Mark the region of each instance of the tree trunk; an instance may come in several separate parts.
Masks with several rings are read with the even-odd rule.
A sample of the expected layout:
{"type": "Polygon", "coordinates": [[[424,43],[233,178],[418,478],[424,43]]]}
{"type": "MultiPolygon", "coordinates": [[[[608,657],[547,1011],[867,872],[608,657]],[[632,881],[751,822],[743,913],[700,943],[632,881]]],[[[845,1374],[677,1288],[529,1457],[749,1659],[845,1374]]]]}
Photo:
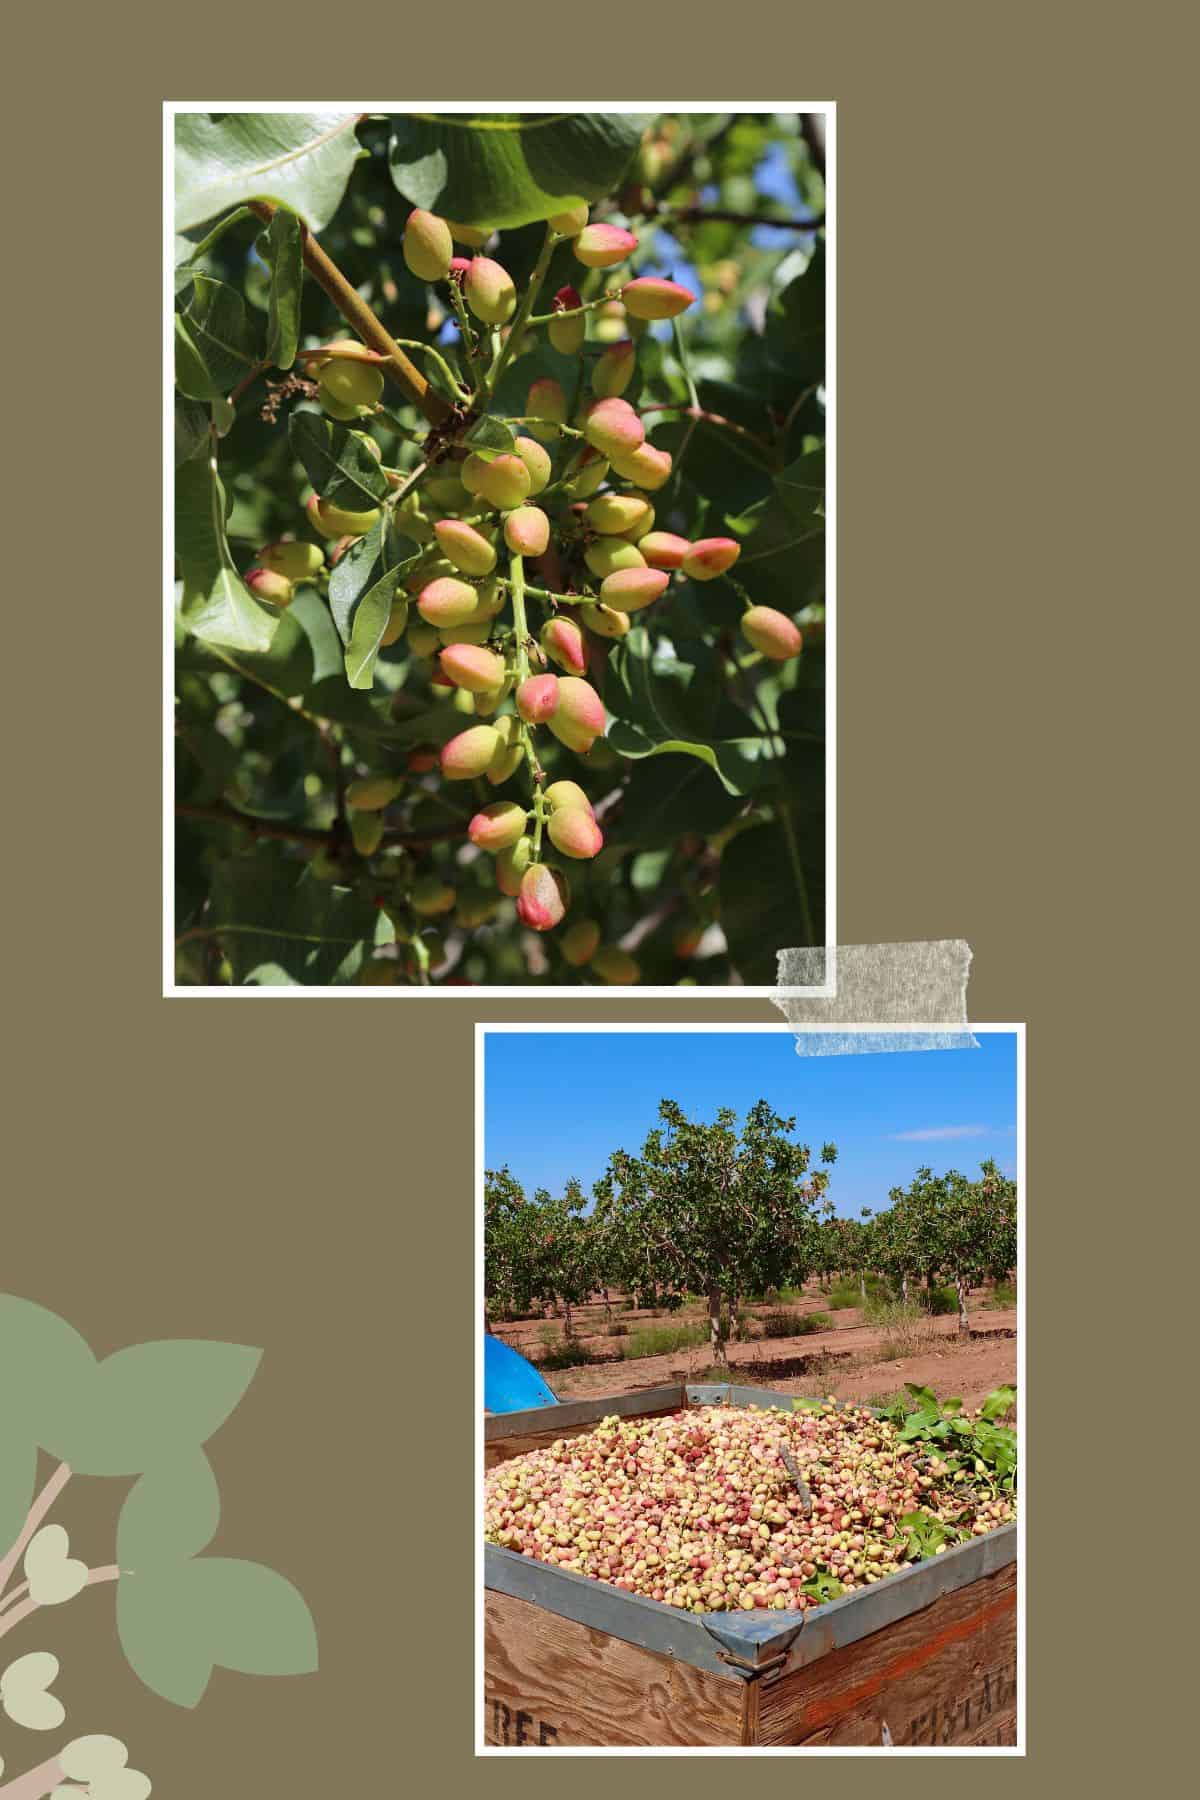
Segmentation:
{"type": "Polygon", "coordinates": [[[740,1340],[741,1333],[738,1318],[738,1314],[740,1303],[740,1295],[735,1291],[730,1300],[729,1307],[729,1338],[740,1340]]]}
{"type": "Polygon", "coordinates": [[[727,1359],[721,1329],[721,1297],[719,1288],[714,1287],[709,1289],[708,1300],[710,1331],[710,1345],[714,1364],[727,1364],[727,1359]]]}
{"type": "Polygon", "coordinates": [[[867,1295],[865,1280],[865,1269],[860,1269],[860,1297],[865,1305],[867,1295]]]}
{"type": "Polygon", "coordinates": [[[902,1277],[901,1286],[901,1298],[903,1303],[907,1303],[909,1298],[908,1276],[906,1272],[902,1277]]]}
{"type": "Polygon", "coordinates": [[[611,1322],[612,1314],[608,1287],[602,1288],[602,1294],[604,1309],[606,1323],[611,1322]]]}
{"type": "Polygon", "coordinates": [[[967,1285],[960,1276],[955,1282],[958,1301],[958,1330],[960,1334],[969,1335],[969,1324],[967,1312],[967,1285]]]}
{"type": "Polygon", "coordinates": [[[572,1308],[570,1301],[568,1300],[564,1302],[564,1335],[569,1341],[573,1336],[573,1331],[572,1308]]]}
{"type": "Polygon", "coordinates": [[[484,1327],[486,1335],[493,1335],[489,1312],[486,1300],[485,1300],[483,1309],[484,1317],[484,1327]]]}

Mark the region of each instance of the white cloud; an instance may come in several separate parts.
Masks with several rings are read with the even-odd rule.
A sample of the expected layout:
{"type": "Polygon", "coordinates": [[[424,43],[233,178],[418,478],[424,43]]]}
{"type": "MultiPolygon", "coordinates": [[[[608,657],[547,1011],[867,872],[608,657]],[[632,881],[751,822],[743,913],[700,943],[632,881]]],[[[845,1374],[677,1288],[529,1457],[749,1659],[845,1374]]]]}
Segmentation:
{"type": "Polygon", "coordinates": [[[890,1134],[892,1141],[917,1142],[978,1137],[990,1134],[991,1127],[981,1124],[965,1124],[923,1128],[894,1134],[890,1134]]]}

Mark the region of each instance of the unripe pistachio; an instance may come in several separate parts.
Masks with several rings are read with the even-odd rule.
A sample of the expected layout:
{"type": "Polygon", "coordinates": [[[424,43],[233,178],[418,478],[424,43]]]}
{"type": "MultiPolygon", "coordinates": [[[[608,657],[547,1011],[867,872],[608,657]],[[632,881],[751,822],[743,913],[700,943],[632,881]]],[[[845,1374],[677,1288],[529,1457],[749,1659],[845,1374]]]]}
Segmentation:
{"type": "Polygon", "coordinates": [[[511,680],[507,677],[499,687],[474,695],[476,714],[481,717],[490,717],[495,714],[511,687],[511,680]]]}
{"type": "Polygon", "coordinates": [[[781,661],[791,660],[801,653],[803,645],[802,633],[793,620],[775,609],[763,606],[753,606],[745,612],[740,621],[740,629],[750,644],[762,654],[772,660],[781,661]]]}
{"type": "Polygon", "coordinates": [[[375,461],[382,463],[383,459],[382,448],[368,432],[360,430],[348,434],[369,453],[375,461]]]}
{"type": "Polygon", "coordinates": [[[594,858],[603,847],[603,835],[590,810],[579,807],[564,807],[553,810],[547,828],[552,843],[563,855],[582,860],[594,858]]]}
{"type": "Polygon", "coordinates": [[[448,274],[453,251],[451,231],[446,221],[432,213],[421,209],[415,209],[406,220],[403,242],[403,256],[409,271],[422,281],[436,281],[444,279],[448,274]]]}
{"type": "Polygon", "coordinates": [[[602,536],[587,546],[583,555],[588,571],[601,582],[618,571],[642,569],[646,567],[645,559],[638,546],[623,538],[602,536]]]}
{"type": "Polygon", "coordinates": [[[559,947],[564,958],[571,967],[580,967],[587,963],[598,948],[601,938],[601,928],[595,920],[584,919],[575,922],[565,931],[559,942],[559,947]]]}
{"type": "Polygon", "coordinates": [[[612,457],[612,465],[619,475],[648,491],[658,491],[670,477],[672,469],[672,459],[670,453],[656,448],[646,441],[630,452],[619,452],[612,457]]]}
{"type": "Polygon", "coordinates": [[[619,610],[628,613],[644,608],[658,599],[669,583],[670,575],[665,571],[646,568],[640,570],[627,568],[618,570],[603,581],[601,587],[601,600],[619,610]]]}
{"type": "Polygon", "coordinates": [[[550,457],[542,445],[528,437],[522,436],[515,439],[514,452],[524,463],[530,475],[530,495],[534,496],[541,492],[549,482],[552,466],[550,457]]]}
{"type": "Polygon", "coordinates": [[[345,797],[347,808],[352,811],[376,811],[386,808],[405,785],[402,779],[383,776],[357,778],[348,784],[345,797]]]}
{"type": "Polygon", "coordinates": [[[477,603],[476,589],[454,577],[440,577],[424,585],[418,597],[417,604],[422,617],[427,623],[440,627],[449,628],[466,623],[473,616],[477,603]]]}
{"type": "Polygon", "coordinates": [[[554,231],[564,236],[577,236],[587,224],[589,208],[587,202],[581,202],[549,216],[548,223],[554,231]]]}
{"type": "Polygon", "coordinates": [[[643,538],[650,534],[655,522],[656,512],[653,505],[644,494],[637,493],[630,496],[642,501],[646,508],[645,514],[637,520],[634,526],[623,534],[632,542],[640,546],[643,538]]]}
{"type": "Polygon", "coordinates": [[[456,897],[455,889],[436,875],[430,874],[419,878],[413,885],[409,895],[409,903],[413,911],[422,917],[435,917],[453,910],[456,897]]]}
{"type": "Polygon", "coordinates": [[[471,727],[452,738],[443,746],[440,759],[443,775],[450,780],[472,779],[486,773],[500,743],[500,735],[494,726],[484,724],[471,727]]]}
{"type": "Polygon", "coordinates": [[[636,348],[631,339],[623,339],[607,348],[602,354],[594,366],[592,376],[592,391],[599,398],[617,397],[623,394],[633,376],[636,366],[636,348]]]}
{"type": "Polygon", "coordinates": [[[607,639],[620,639],[627,635],[632,626],[629,614],[599,602],[586,602],[580,606],[581,621],[587,629],[597,636],[607,639]]]}
{"type": "Polygon", "coordinates": [[[505,453],[488,462],[479,477],[481,496],[493,507],[504,510],[520,506],[529,495],[532,484],[529,468],[518,454],[505,453]]]}
{"type": "Polygon", "coordinates": [[[515,715],[509,714],[498,719],[496,723],[497,746],[491,763],[486,771],[486,778],[491,785],[498,786],[511,777],[524,760],[524,751],[518,735],[520,725],[515,715]]]}
{"type": "Polygon", "coordinates": [[[324,565],[324,554],[318,545],[305,541],[282,541],[265,546],[259,553],[256,560],[262,567],[296,582],[310,580],[324,565]]]}
{"type": "Polygon", "coordinates": [[[587,411],[583,428],[588,442],[618,467],[620,458],[628,460],[645,441],[645,428],[634,409],[620,397],[597,400],[587,411]]]}
{"type": "Polygon", "coordinates": [[[613,346],[632,336],[631,325],[624,308],[619,300],[609,300],[595,312],[595,336],[598,342],[609,346],[613,346]]]}
{"type": "Polygon", "coordinates": [[[493,325],[504,324],[516,310],[516,291],[511,276],[498,262],[484,256],[475,256],[472,260],[464,282],[464,294],[469,310],[482,322],[493,325]]]}
{"type": "Polygon", "coordinates": [[[457,519],[446,519],[437,522],[433,529],[442,551],[455,568],[468,575],[478,577],[489,574],[496,565],[496,549],[475,527],[457,519]]]}
{"type": "Polygon", "coordinates": [[[453,683],[447,672],[439,670],[434,678],[434,682],[449,684],[441,691],[448,692],[454,710],[466,716],[472,716],[476,713],[475,697],[470,691],[453,683]]]}
{"type": "Polygon", "coordinates": [[[593,809],[585,792],[580,785],[568,779],[561,779],[546,787],[543,797],[552,812],[560,808],[582,808],[591,813],[593,809]]]}
{"type": "Polygon", "coordinates": [[[664,320],[676,317],[694,303],[695,295],[688,289],[673,281],[649,277],[640,277],[622,287],[622,302],[630,316],[649,321],[664,320]]]}
{"type": "Polygon", "coordinates": [[[548,722],[551,732],[568,747],[584,754],[590,749],[593,741],[605,733],[605,711],[601,699],[589,683],[574,676],[564,676],[558,682],[558,706],[548,722]]]}
{"type": "Polygon", "coordinates": [[[315,493],[309,500],[306,508],[310,521],[321,534],[330,538],[339,538],[344,535],[361,536],[368,532],[380,516],[378,508],[355,513],[323,503],[315,493]]]}
{"type": "Polygon", "coordinates": [[[566,397],[560,383],[553,378],[547,377],[533,381],[528,391],[525,407],[526,416],[538,422],[530,427],[536,437],[548,442],[557,439],[560,435],[558,427],[567,421],[566,397]]]}
{"type": "Polygon", "coordinates": [[[488,923],[496,914],[499,904],[498,896],[482,889],[459,894],[454,914],[455,923],[464,929],[471,930],[488,923]]]}
{"type": "Polygon", "coordinates": [[[634,985],[640,980],[640,966],[631,955],[616,945],[603,945],[590,958],[590,967],[605,983],[613,985],[634,985]]]}
{"type": "Polygon", "coordinates": [[[468,826],[468,837],[477,847],[494,854],[515,844],[523,835],[528,815],[525,809],[511,801],[498,801],[484,808],[472,818],[468,826]]]}
{"type": "Polygon", "coordinates": [[[504,537],[510,552],[536,558],[545,553],[549,543],[550,527],[549,517],[539,508],[534,506],[522,506],[507,514],[504,521],[504,537]]]}
{"type": "Polygon", "coordinates": [[[532,841],[528,836],[522,836],[510,847],[498,853],[495,866],[497,884],[503,894],[514,899],[519,894],[522,877],[532,862],[532,841]]]}
{"type": "Polygon", "coordinates": [[[409,611],[409,605],[406,598],[401,597],[393,600],[388,621],[381,638],[381,647],[391,647],[405,632],[409,611]]]}
{"type": "Polygon", "coordinates": [[[384,824],[381,811],[362,812],[352,812],[349,816],[350,833],[354,848],[361,857],[368,858],[374,854],[382,841],[384,830],[384,824]]]}
{"type": "Polygon", "coordinates": [[[546,722],[557,710],[559,677],[548,673],[527,678],[517,689],[515,699],[518,712],[527,723],[538,724],[546,722]]]}
{"type": "Polygon", "coordinates": [[[377,404],[382,394],[384,380],[382,372],[376,365],[354,360],[335,360],[322,367],[319,378],[319,392],[323,404],[330,398],[340,408],[348,408],[357,413],[359,408],[370,409],[377,404]]]}
{"type": "Polygon", "coordinates": [[[502,611],[505,603],[505,591],[497,580],[483,580],[476,590],[477,598],[476,608],[471,622],[491,620],[502,611]]]}
{"type": "Polygon", "coordinates": [[[488,466],[488,460],[471,451],[459,466],[459,477],[466,491],[476,498],[482,494],[481,479],[488,466]]]}
{"type": "Polygon", "coordinates": [[[523,925],[540,932],[552,929],[562,921],[569,903],[569,890],[563,876],[557,871],[544,864],[531,863],[522,877],[516,906],[517,916],[523,925]]]}
{"type": "Polygon", "coordinates": [[[422,589],[434,580],[450,576],[453,571],[453,565],[436,550],[432,549],[423,556],[405,580],[406,591],[418,596],[422,589]]]}
{"type": "Polygon", "coordinates": [[[460,465],[449,463],[441,466],[427,477],[422,489],[437,506],[449,512],[463,506],[466,496],[459,471],[460,465]]]}
{"type": "Polygon", "coordinates": [[[464,256],[456,255],[451,258],[448,274],[448,278],[461,292],[470,266],[470,259],[464,256]]]}
{"type": "Polygon", "coordinates": [[[294,594],[294,583],[286,577],[271,570],[262,567],[249,569],[244,578],[245,584],[258,599],[281,608],[290,605],[294,594]]]}
{"type": "Polygon", "coordinates": [[[481,249],[490,235],[490,231],[451,220],[445,221],[455,241],[473,249],[481,249]]]}
{"type": "Polygon", "coordinates": [[[499,688],[504,678],[504,664],[502,658],[484,647],[467,643],[459,643],[448,646],[441,651],[439,660],[442,668],[458,686],[476,694],[484,694],[499,688]]]}
{"type": "Polygon", "coordinates": [[[715,537],[694,541],[683,560],[682,569],[685,576],[697,581],[713,580],[734,565],[740,555],[741,544],[731,538],[715,537]]]}
{"type": "Polygon", "coordinates": [[[326,415],[337,421],[348,424],[357,420],[361,416],[358,407],[345,405],[338,401],[323,387],[318,385],[318,396],[322,409],[326,415]]]}
{"type": "Polygon", "coordinates": [[[653,512],[649,502],[642,496],[634,494],[608,493],[596,496],[587,507],[585,515],[589,524],[599,533],[614,537],[629,535],[653,512]]]}
{"type": "Polygon", "coordinates": [[[462,625],[440,628],[438,634],[440,645],[445,646],[462,644],[471,645],[481,645],[486,643],[491,633],[490,621],[478,621],[473,618],[462,625]]]}
{"type": "Polygon", "coordinates": [[[575,316],[559,319],[554,317],[549,321],[547,329],[550,342],[556,350],[565,355],[574,355],[581,349],[586,337],[586,314],[575,312],[582,304],[582,297],[575,287],[567,285],[558,290],[554,298],[553,309],[554,313],[569,312],[575,316]]]}
{"type": "Polygon", "coordinates": [[[579,626],[572,620],[560,615],[548,620],[541,630],[540,639],[541,647],[550,660],[569,673],[581,673],[587,666],[583,638],[579,626]]]}
{"type": "Polygon", "coordinates": [[[588,445],[583,452],[583,458],[577,471],[568,482],[566,491],[574,498],[584,500],[590,498],[602,484],[609,472],[609,462],[588,445]]]}
{"type": "Polygon", "coordinates": [[[610,268],[625,260],[637,248],[638,238],[625,229],[612,225],[594,224],[585,227],[574,240],[573,250],[576,258],[588,268],[610,268]]]}
{"type": "Polygon", "coordinates": [[[422,511],[420,496],[412,494],[394,508],[393,515],[397,531],[417,544],[428,545],[434,541],[433,527],[422,511]]]}
{"type": "Polygon", "coordinates": [[[413,654],[420,657],[431,657],[440,646],[441,638],[437,628],[418,618],[410,622],[406,631],[406,638],[413,654]]]}
{"type": "Polygon", "coordinates": [[[691,546],[689,540],[665,531],[651,531],[637,540],[637,546],[649,567],[671,571],[681,568],[684,558],[691,546]]]}

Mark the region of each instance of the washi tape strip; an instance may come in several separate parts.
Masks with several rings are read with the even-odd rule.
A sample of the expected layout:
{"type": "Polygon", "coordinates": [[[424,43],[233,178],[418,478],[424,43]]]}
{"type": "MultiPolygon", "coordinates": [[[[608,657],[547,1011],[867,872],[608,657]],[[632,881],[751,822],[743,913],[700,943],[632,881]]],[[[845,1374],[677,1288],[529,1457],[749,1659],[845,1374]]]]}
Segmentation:
{"type": "Polygon", "coordinates": [[[920,942],[783,949],[778,956],[777,985],[771,999],[797,1034],[797,1054],[829,1054],[973,1048],[978,1042],[967,1027],[967,987],[972,954],[966,940],[937,940],[920,942]],[[804,1026],[837,1024],[913,1026],[927,1029],[872,1033],[863,1031],[804,1033],[804,1026]]]}

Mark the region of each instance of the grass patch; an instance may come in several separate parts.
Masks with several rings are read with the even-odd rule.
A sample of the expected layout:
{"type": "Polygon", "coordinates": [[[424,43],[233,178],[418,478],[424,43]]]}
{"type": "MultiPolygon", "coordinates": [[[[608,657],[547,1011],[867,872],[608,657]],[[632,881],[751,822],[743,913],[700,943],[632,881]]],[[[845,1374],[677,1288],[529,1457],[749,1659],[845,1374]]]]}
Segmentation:
{"type": "Polygon", "coordinates": [[[891,1361],[902,1360],[920,1353],[941,1337],[927,1310],[914,1301],[880,1303],[872,1319],[882,1326],[885,1334],[883,1343],[875,1352],[869,1353],[869,1361],[891,1361]]]}
{"type": "Polygon", "coordinates": [[[920,1303],[926,1312],[933,1316],[945,1316],[956,1313],[958,1309],[957,1291],[952,1284],[945,1284],[921,1290],[920,1303]]]}
{"type": "Polygon", "coordinates": [[[807,1313],[779,1310],[760,1315],[760,1322],[764,1336],[768,1338],[783,1338],[808,1335],[827,1329],[830,1322],[826,1314],[821,1312],[807,1313]]]}
{"type": "Polygon", "coordinates": [[[859,1307],[863,1304],[862,1297],[858,1288],[846,1286],[833,1289],[826,1302],[831,1311],[847,1310],[859,1307]]]}
{"type": "Polygon", "coordinates": [[[627,1360],[672,1353],[708,1342],[710,1328],[705,1324],[682,1324],[639,1328],[631,1332],[622,1347],[623,1355],[627,1360]]]}
{"type": "Polygon", "coordinates": [[[613,1320],[603,1325],[603,1334],[608,1337],[624,1337],[628,1335],[630,1328],[627,1323],[613,1320]]]}
{"type": "Polygon", "coordinates": [[[539,1358],[537,1366],[541,1370],[559,1370],[582,1366],[603,1360],[582,1343],[562,1341],[555,1346],[547,1348],[539,1358]]]}
{"type": "Polygon", "coordinates": [[[1017,1291],[1015,1283],[1001,1282],[996,1284],[990,1297],[984,1304],[992,1309],[1005,1310],[1015,1309],[1017,1302],[1017,1291]]]}

